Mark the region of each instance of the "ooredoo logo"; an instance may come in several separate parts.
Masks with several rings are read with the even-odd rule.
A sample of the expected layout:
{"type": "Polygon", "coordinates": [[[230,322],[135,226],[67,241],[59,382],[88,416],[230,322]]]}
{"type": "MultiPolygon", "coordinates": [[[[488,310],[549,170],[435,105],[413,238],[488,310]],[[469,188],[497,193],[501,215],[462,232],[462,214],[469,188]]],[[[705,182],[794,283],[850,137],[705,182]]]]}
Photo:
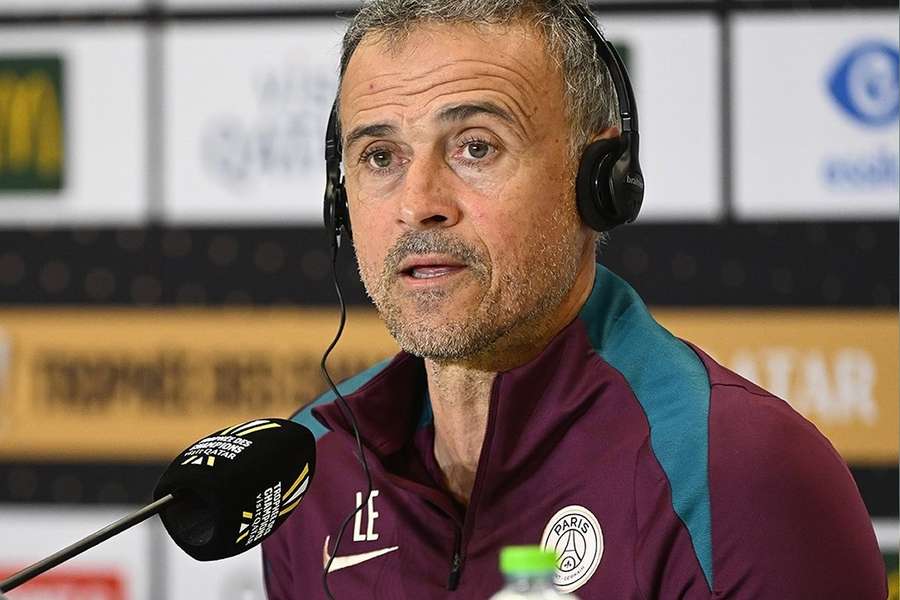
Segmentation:
{"type": "Polygon", "coordinates": [[[560,510],[548,521],[542,536],[542,548],[556,552],[558,558],[554,584],[561,591],[567,593],[577,590],[589,580],[596,570],[603,555],[604,547],[602,531],[596,518],[587,508],[577,505],[571,505],[560,510]]]}
{"type": "Polygon", "coordinates": [[[866,41],[853,47],[839,57],[828,78],[828,87],[835,102],[844,112],[858,122],[871,127],[876,127],[896,122],[900,113],[900,51],[894,46],[882,41],[866,41]]]}

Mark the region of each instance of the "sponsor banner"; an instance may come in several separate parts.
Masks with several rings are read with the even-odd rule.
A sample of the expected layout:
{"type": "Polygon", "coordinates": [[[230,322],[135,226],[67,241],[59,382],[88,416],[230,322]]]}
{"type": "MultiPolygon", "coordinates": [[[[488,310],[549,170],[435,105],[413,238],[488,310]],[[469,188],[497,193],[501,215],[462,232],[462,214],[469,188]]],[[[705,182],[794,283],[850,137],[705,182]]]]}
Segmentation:
{"type": "MultiPolygon", "coordinates": [[[[174,543],[156,519],[152,524],[157,535],[165,538],[165,564],[167,568],[167,575],[165,579],[167,587],[165,599],[170,600],[192,600],[201,599],[230,600],[266,600],[267,596],[264,588],[261,546],[256,546],[241,554],[223,561],[200,562],[191,558],[174,543]]],[[[321,581],[310,581],[308,585],[313,589],[321,585],[321,581]]],[[[301,508],[295,518],[304,519],[301,508]]]]}
{"type": "MultiPolygon", "coordinates": [[[[7,356],[6,381],[0,381],[0,458],[66,458],[108,460],[135,458],[168,460],[196,439],[219,428],[253,418],[288,415],[326,389],[319,370],[320,355],[334,334],[338,312],[329,309],[275,310],[118,310],[0,310],[0,356],[7,356]]],[[[898,321],[896,312],[876,310],[776,310],[660,309],[654,313],[672,332],[702,347],[719,361],[786,400],[817,425],[849,462],[859,464],[895,463],[898,456],[898,321]]],[[[343,379],[396,352],[396,347],[373,310],[350,310],[346,331],[330,362],[335,380],[343,379]]]]}
{"type": "Polygon", "coordinates": [[[900,331],[896,310],[801,310],[797,309],[743,310],[655,310],[659,321],[676,335],[695,343],[721,363],[785,400],[817,426],[831,441],[848,462],[859,464],[872,463],[896,463],[898,456],[898,397],[900,390],[898,379],[898,338],[900,331]]]}
{"type": "Polygon", "coordinates": [[[624,17],[616,15],[607,16],[600,12],[598,19],[606,36],[617,47],[625,50],[625,60],[639,106],[640,160],[647,186],[640,218],[641,222],[684,220],[714,221],[722,213],[720,187],[720,86],[718,67],[720,51],[718,25],[713,15],[624,17]],[[672,60],[672,48],[678,48],[678,60],[672,60]]]}
{"type": "MultiPolygon", "coordinates": [[[[326,389],[319,367],[321,355],[337,330],[338,310],[223,311],[219,310],[144,311],[124,309],[118,310],[0,311],[0,341],[5,340],[9,379],[0,383],[0,432],[0,457],[169,460],[192,442],[213,431],[248,419],[268,416],[285,417],[326,389]]],[[[332,375],[338,382],[397,352],[379,320],[367,310],[350,310],[346,332],[329,361],[332,375]]]]}
{"type": "Polygon", "coordinates": [[[0,56],[0,192],[59,191],[62,187],[65,157],[65,139],[63,79],[62,59],[58,56],[13,58],[0,56]]]}
{"type": "MultiPolygon", "coordinates": [[[[18,600],[151,600],[149,592],[150,579],[148,554],[150,528],[140,526],[131,529],[15,589],[9,596],[18,600]]],[[[48,556],[119,519],[133,510],[133,507],[111,506],[100,508],[64,508],[57,506],[47,509],[6,506],[0,512],[0,539],[5,540],[0,546],[0,578],[4,578],[48,556]]]]}
{"type": "Polygon", "coordinates": [[[337,70],[340,40],[345,24],[337,20],[324,19],[304,23],[213,26],[207,25],[175,25],[166,31],[166,187],[164,217],[168,222],[197,224],[214,223],[321,223],[324,182],[324,132],[337,85],[337,70]]]}
{"type": "Polygon", "coordinates": [[[65,28],[19,28],[4,30],[0,40],[0,226],[139,223],[145,214],[145,140],[144,35],[139,27],[92,27],[74,26],[65,28]]]}
{"type": "MultiPolygon", "coordinates": [[[[86,570],[64,567],[60,570],[49,572],[23,585],[15,591],[15,600],[83,599],[88,600],[129,600],[132,596],[126,593],[121,576],[114,571],[102,570],[86,570]]],[[[1,573],[5,577],[14,573],[8,570],[1,573]]]]}
{"type": "Polygon", "coordinates": [[[734,39],[734,114],[735,204],[738,215],[747,219],[794,218],[826,218],[847,219],[896,217],[900,160],[898,156],[900,100],[897,11],[884,12],[776,15],[743,14],[736,17],[734,39]]]}

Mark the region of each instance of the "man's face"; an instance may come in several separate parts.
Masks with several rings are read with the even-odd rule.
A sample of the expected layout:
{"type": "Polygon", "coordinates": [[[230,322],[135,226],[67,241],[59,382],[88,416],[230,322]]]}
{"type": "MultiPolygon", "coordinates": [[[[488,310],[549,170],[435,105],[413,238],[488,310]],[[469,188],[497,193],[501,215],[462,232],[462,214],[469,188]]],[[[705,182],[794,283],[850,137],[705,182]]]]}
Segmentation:
{"type": "Polygon", "coordinates": [[[504,341],[516,338],[518,345],[551,324],[562,308],[586,259],[593,263],[592,237],[580,222],[574,202],[574,168],[569,159],[569,130],[565,116],[562,78],[538,32],[523,24],[483,27],[461,25],[421,24],[399,46],[389,48],[375,36],[365,37],[354,53],[344,76],[340,106],[349,207],[357,257],[363,282],[395,339],[406,351],[436,360],[459,361],[504,348],[504,341]]]}

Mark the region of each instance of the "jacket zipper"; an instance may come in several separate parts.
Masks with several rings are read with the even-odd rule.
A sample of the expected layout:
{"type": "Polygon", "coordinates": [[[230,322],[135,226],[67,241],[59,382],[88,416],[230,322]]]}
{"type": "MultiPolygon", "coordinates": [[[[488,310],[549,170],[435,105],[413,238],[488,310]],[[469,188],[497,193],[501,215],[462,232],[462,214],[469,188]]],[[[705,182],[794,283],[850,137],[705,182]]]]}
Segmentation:
{"type": "Polygon", "coordinates": [[[475,508],[480,495],[487,466],[487,460],[495,426],[499,389],[499,385],[502,375],[498,373],[493,383],[490,400],[485,435],[481,450],[475,479],[469,505],[466,510],[462,527],[457,526],[455,530],[454,543],[454,550],[451,561],[447,587],[448,591],[455,591],[458,587],[464,562],[463,548],[465,547],[474,524],[475,508]]]}
{"type": "Polygon", "coordinates": [[[461,530],[458,526],[455,531],[454,540],[454,548],[451,560],[450,570],[448,578],[447,589],[450,591],[455,591],[458,586],[460,578],[462,564],[461,547],[461,530]]]}

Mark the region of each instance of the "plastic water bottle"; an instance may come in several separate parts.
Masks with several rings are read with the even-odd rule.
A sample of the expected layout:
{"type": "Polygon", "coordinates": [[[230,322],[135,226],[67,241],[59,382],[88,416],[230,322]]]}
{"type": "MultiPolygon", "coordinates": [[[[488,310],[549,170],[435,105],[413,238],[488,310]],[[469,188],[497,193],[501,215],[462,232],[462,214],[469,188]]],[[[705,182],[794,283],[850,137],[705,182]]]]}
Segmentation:
{"type": "Polygon", "coordinates": [[[577,600],[572,594],[564,595],[555,589],[553,582],[556,569],[556,555],[551,551],[542,549],[538,546],[510,546],[502,549],[500,555],[500,568],[505,580],[505,587],[494,595],[490,600],[577,600]]]}

